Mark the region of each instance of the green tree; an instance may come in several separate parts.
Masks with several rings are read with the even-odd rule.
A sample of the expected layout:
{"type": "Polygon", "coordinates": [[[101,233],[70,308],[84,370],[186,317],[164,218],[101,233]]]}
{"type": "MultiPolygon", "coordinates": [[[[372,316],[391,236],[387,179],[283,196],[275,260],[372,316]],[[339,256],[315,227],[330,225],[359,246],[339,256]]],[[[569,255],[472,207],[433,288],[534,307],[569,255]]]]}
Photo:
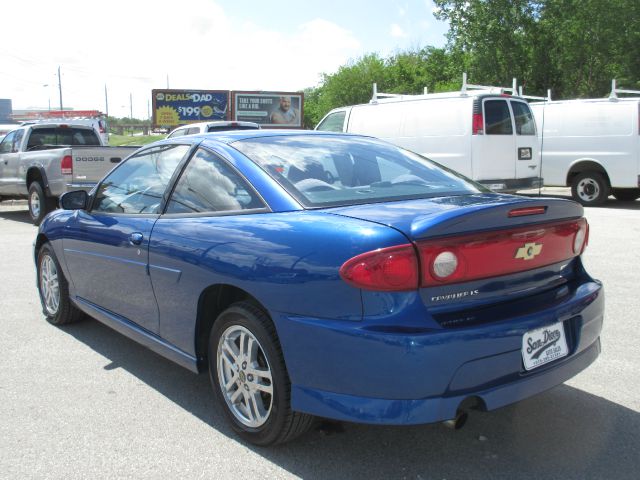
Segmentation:
{"type": "Polygon", "coordinates": [[[306,128],[313,128],[327,112],[336,107],[365,103],[372,99],[373,83],[377,84],[378,91],[388,93],[421,94],[426,86],[432,92],[460,88],[461,73],[450,60],[450,54],[444,50],[428,46],[418,51],[401,52],[384,59],[375,54],[366,55],[339,68],[336,73],[323,75],[321,84],[317,87],[305,90],[305,99],[304,122],[306,128]]]}
{"type": "Polygon", "coordinates": [[[617,78],[624,86],[636,87],[640,78],[640,58],[635,54],[640,36],[640,2],[636,0],[557,0],[530,1],[522,0],[434,0],[438,7],[437,18],[449,21],[448,48],[455,62],[469,72],[471,83],[506,84],[515,76],[529,93],[543,93],[550,87],[555,98],[598,97],[609,93],[611,78],[617,78]]]}
{"type": "Polygon", "coordinates": [[[524,0],[435,0],[438,10],[436,18],[448,21],[450,26],[448,34],[448,47],[457,64],[468,73],[470,83],[476,83],[494,85],[511,85],[513,77],[519,78],[519,84],[528,85],[532,78],[532,62],[534,46],[532,40],[536,36],[537,20],[540,7],[539,2],[531,2],[524,0]]]}

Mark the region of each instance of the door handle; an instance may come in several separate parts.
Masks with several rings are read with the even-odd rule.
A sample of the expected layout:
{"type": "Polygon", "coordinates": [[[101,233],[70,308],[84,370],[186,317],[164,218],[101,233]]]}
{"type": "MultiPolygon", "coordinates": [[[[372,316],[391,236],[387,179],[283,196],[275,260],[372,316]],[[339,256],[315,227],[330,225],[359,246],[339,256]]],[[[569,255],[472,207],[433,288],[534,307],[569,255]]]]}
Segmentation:
{"type": "Polygon", "coordinates": [[[130,234],[129,239],[130,243],[134,245],[139,245],[142,243],[143,239],[143,234],[138,232],[135,232],[130,234]]]}

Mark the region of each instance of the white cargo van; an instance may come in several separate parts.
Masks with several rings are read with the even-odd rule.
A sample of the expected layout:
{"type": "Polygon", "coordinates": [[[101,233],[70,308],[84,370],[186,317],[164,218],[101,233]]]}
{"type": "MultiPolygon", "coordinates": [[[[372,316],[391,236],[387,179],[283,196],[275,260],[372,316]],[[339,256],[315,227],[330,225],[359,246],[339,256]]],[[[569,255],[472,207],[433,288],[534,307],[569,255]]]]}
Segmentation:
{"type": "Polygon", "coordinates": [[[316,125],[316,130],[347,132],[375,136],[434,160],[494,190],[501,191],[515,191],[520,189],[535,188],[541,185],[539,153],[535,122],[526,100],[520,96],[508,95],[503,91],[516,92],[515,79],[513,88],[505,89],[467,84],[464,76],[462,91],[435,94],[391,96],[374,92],[374,97],[369,104],[365,104],[338,108],[331,111],[316,125]],[[383,95],[390,98],[378,98],[383,95]]]}
{"type": "Polygon", "coordinates": [[[573,198],[584,205],[601,205],[611,193],[621,201],[633,201],[640,197],[640,98],[618,98],[616,93],[632,91],[617,90],[614,85],[610,98],[543,102],[530,104],[541,134],[542,175],[546,186],[571,186],[573,198]]]}

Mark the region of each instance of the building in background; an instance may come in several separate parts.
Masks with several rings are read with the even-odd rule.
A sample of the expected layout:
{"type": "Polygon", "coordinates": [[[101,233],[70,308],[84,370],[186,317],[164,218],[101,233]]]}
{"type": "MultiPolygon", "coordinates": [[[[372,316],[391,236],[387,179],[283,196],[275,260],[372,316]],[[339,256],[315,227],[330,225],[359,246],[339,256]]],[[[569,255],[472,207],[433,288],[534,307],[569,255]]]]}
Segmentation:
{"type": "Polygon", "coordinates": [[[13,123],[12,114],[13,110],[12,109],[12,103],[11,99],[0,99],[0,124],[6,124],[13,123]]]}

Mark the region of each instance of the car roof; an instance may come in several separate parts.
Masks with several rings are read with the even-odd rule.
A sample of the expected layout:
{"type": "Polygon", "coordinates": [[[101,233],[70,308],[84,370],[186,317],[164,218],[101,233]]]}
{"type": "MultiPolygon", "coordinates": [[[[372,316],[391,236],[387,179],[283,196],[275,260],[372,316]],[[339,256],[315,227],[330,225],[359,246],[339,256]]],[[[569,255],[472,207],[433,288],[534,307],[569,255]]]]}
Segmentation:
{"type": "Polygon", "coordinates": [[[284,136],[302,136],[306,135],[317,136],[326,136],[361,137],[364,135],[356,135],[352,134],[309,130],[288,130],[284,129],[272,130],[242,130],[204,133],[168,139],[161,141],[171,143],[190,141],[194,142],[201,141],[204,143],[220,143],[229,144],[237,141],[258,138],[284,136]]]}
{"type": "Polygon", "coordinates": [[[251,126],[255,125],[258,126],[258,124],[254,122],[245,121],[225,120],[219,120],[215,121],[191,123],[177,127],[173,131],[180,129],[184,129],[196,127],[222,126],[242,125],[251,126]]]}

